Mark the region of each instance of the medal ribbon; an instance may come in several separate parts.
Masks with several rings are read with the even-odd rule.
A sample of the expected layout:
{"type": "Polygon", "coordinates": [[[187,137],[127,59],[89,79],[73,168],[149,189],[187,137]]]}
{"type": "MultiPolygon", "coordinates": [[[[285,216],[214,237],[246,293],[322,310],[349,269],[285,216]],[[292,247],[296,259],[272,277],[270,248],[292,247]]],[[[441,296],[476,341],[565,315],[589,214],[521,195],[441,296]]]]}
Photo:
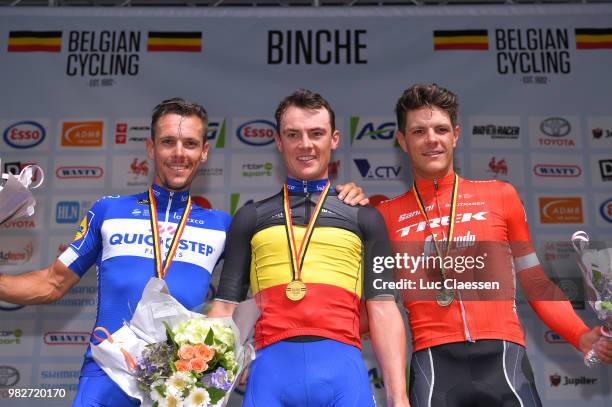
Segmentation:
{"type": "MultiPolygon", "coordinates": [[[[448,235],[445,256],[448,256],[454,233],[454,227],[456,219],[456,205],[458,185],[458,176],[455,174],[451,199],[450,216],[447,235],[448,235]]],[[[430,222],[425,210],[422,200],[417,188],[416,181],[413,181],[413,193],[415,197],[421,214],[425,219],[427,228],[431,235],[437,255],[443,260],[440,249],[436,240],[435,236],[430,227],[430,222]]],[[[440,271],[443,282],[446,280],[446,272],[442,266],[440,271]]]]}
{"type": "Polygon", "coordinates": [[[293,226],[289,196],[287,185],[285,182],[283,189],[285,225],[290,252],[293,275],[293,280],[300,280],[301,276],[301,269],[315,224],[331,185],[329,180],[328,180],[318,199],[302,239],[299,250],[296,250],[297,246],[296,244],[293,226]]]}
{"type": "Polygon", "coordinates": [[[153,236],[153,243],[155,270],[158,278],[163,279],[167,273],[176,251],[189,216],[191,209],[191,196],[189,195],[179,223],[175,232],[164,263],[162,263],[161,256],[161,246],[158,225],[157,209],[152,187],[149,187],[148,193],[149,201],[149,208],[152,234],[153,236]]]}

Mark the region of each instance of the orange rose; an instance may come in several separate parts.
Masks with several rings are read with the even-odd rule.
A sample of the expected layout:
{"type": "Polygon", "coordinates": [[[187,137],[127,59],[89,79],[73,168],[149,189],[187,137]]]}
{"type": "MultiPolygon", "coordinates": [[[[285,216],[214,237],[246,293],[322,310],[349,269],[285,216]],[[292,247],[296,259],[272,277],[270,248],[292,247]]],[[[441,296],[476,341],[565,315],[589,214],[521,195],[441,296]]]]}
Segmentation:
{"type": "Polygon", "coordinates": [[[178,354],[181,359],[185,360],[189,360],[195,357],[195,350],[193,346],[189,345],[182,345],[179,349],[178,354]]]}
{"type": "Polygon", "coordinates": [[[201,373],[205,371],[208,367],[207,361],[201,358],[194,358],[189,361],[189,368],[197,373],[201,373]]]}
{"type": "Polygon", "coordinates": [[[195,350],[195,357],[201,358],[205,360],[206,362],[210,361],[214,357],[215,351],[214,349],[204,344],[198,344],[194,346],[195,350]]]}
{"type": "Polygon", "coordinates": [[[177,370],[178,371],[182,372],[189,371],[190,369],[190,363],[184,360],[178,360],[175,362],[175,366],[177,370]]]}

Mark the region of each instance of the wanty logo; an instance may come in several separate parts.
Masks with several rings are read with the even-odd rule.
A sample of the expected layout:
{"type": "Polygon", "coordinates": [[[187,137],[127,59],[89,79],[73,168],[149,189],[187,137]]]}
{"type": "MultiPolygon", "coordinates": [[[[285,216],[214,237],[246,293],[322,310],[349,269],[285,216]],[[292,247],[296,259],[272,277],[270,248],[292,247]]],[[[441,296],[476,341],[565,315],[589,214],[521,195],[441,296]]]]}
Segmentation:
{"type": "Polygon", "coordinates": [[[90,340],[90,333],[86,332],[68,332],[59,331],[55,332],[45,332],[43,339],[44,343],[48,345],[88,345],[90,340]]]}
{"type": "Polygon", "coordinates": [[[364,122],[361,126],[359,124],[360,118],[354,116],[350,118],[350,123],[351,145],[362,140],[366,141],[367,140],[375,141],[380,140],[393,140],[395,135],[396,127],[395,121],[383,119],[364,122]]]}
{"type": "Polygon", "coordinates": [[[78,222],[79,218],[80,210],[80,203],[77,201],[61,201],[57,203],[56,210],[56,222],[59,224],[65,224],[74,223],[78,222]]]}
{"type": "Polygon", "coordinates": [[[612,159],[605,159],[603,160],[599,160],[599,163],[600,173],[603,181],[612,181],[612,159]]]}
{"type": "Polygon", "coordinates": [[[600,213],[603,218],[608,222],[612,223],[612,198],[610,198],[602,203],[599,209],[600,209],[600,213]]]}
{"type": "Polygon", "coordinates": [[[68,147],[101,147],[103,142],[103,121],[85,121],[83,122],[64,122],[62,125],[62,131],[61,146],[68,147]]]}
{"type": "Polygon", "coordinates": [[[3,136],[5,143],[14,148],[21,149],[33,148],[42,143],[46,135],[46,131],[42,125],[33,121],[20,121],[8,126],[4,131],[3,136]]]}
{"type": "Polygon", "coordinates": [[[11,366],[4,365],[0,367],[0,388],[13,387],[18,383],[20,379],[20,375],[19,371],[15,368],[11,366]]]}
{"type": "Polygon", "coordinates": [[[270,144],[274,142],[274,137],[277,132],[275,124],[267,120],[251,120],[239,126],[236,132],[239,139],[244,143],[253,146],[262,146],[270,144]]]}
{"type": "Polygon", "coordinates": [[[508,169],[505,158],[501,158],[498,162],[495,156],[493,156],[490,161],[488,165],[488,172],[489,172],[493,173],[496,178],[501,175],[507,175],[508,173],[508,169]]]}
{"type": "Polygon", "coordinates": [[[547,332],[546,330],[544,337],[545,337],[545,341],[550,344],[562,344],[567,343],[561,336],[554,332],[555,331],[548,330],[547,332]]]}
{"type": "Polygon", "coordinates": [[[539,144],[545,146],[566,146],[575,147],[575,142],[571,139],[564,139],[570,132],[572,128],[569,121],[560,117],[553,117],[543,120],[540,124],[540,131],[549,138],[539,138],[539,144]]]}
{"type": "Polygon", "coordinates": [[[571,385],[575,386],[586,385],[593,385],[597,382],[598,378],[590,378],[583,376],[577,377],[573,377],[563,376],[563,378],[556,372],[549,376],[551,385],[553,387],[559,387],[560,385],[565,386],[571,385]]]}
{"type": "MultiPolygon", "coordinates": [[[[592,134],[594,139],[600,139],[603,137],[604,131],[603,129],[598,127],[599,128],[596,128],[592,129],[592,134]]],[[[606,129],[605,131],[606,135],[605,137],[612,137],[612,130],[606,129]]]]}
{"type": "Polygon", "coordinates": [[[16,251],[3,249],[0,250],[0,265],[6,266],[10,266],[24,264],[28,262],[32,258],[33,250],[33,246],[32,242],[28,242],[22,249],[16,251]]]}
{"type": "Polygon", "coordinates": [[[563,177],[565,178],[578,177],[583,173],[580,167],[576,165],[565,165],[543,164],[538,164],[534,166],[533,171],[536,176],[545,177],[563,177]]]}
{"type": "Polygon", "coordinates": [[[399,175],[401,171],[401,166],[379,166],[372,168],[372,167],[367,159],[354,159],[354,162],[359,171],[360,174],[364,180],[395,180],[400,179],[399,175]]]}
{"type": "Polygon", "coordinates": [[[579,197],[539,197],[540,219],[542,224],[575,223],[583,223],[582,199],[579,197]]]}
{"type": "Polygon", "coordinates": [[[91,166],[63,166],[56,169],[56,176],[61,179],[97,179],[102,177],[104,173],[103,169],[101,167],[91,166]]]}

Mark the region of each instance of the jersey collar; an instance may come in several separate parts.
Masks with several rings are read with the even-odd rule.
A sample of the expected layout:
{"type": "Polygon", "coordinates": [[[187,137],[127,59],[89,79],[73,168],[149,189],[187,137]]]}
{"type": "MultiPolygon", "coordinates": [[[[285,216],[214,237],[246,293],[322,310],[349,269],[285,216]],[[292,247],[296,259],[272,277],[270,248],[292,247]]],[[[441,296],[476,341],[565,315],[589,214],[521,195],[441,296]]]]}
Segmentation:
{"type": "Polygon", "coordinates": [[[162,187],[154,183],[153,182],[152,187],[153,193],[155,197],[156,203],[158,208],[160,208],[168,203],[168,202],[172,197],[172,205],[173,207],[177,206],[181,207],[185,205],[189,195],[189,190],[185,191],[173,192],[169,191],[162,187]]]}
{"type": "MultiPolygon", "coordinates": [[[[300,180],[287,177],[286,180],[288,191],[292,193],[317,193],[323,191],[325,186],[328,181],[328,178],[321,179],[317,180],[300,180]]],[[[329,192],[333,192],[333,187],[331,187],[329,192]]]]}
{"type": "Polygon", "coordinates": [[[455,171],[453,171],[446,176],[441,178],[427,179],[417,179],[415,180],[419,193],[424,194],[434,192],[437,188],[438,192],[447,190],[452,189],[455,175],[455,171]]]}

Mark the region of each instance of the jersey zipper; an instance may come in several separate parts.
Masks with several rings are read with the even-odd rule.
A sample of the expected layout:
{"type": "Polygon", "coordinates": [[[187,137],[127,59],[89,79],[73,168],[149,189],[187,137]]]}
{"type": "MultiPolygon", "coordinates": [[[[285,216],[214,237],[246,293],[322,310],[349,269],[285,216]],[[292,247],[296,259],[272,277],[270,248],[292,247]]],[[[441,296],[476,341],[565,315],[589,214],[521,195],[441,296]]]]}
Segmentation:
{"type": "Polygon", "coordinates": [[[169,192],[169,199],[167,207],[166,212],[165,222],[168,223],[169,221],[169,214],[173,197],[174,192],[169,192]]]}
{"type": "MultiPolygon", "coordinates": [[[[460,305],[463,325],[465,337],[468,342],[474,342],[471,337],[471,334],[467,323],[467,319],[466,312],[460,291],[458,289],[456,292],[458,301],[460,305]]],[[[440,216],[440,223],[442,223],[442,215],[441,210],[438,199],[438,191],[439,185],[436,176],[433,180],[435,195],[436,205],[438,208],[438,216],[440,216]]],[[[449,222],[454,222],[454,219],[450,219],[450,213],[449,215],[449,222]]],[[[449,245],[453,242],[447,241],[446,244],[449,245]]],[[[445,237],[448,239],[448,236],[445,237]]]]}
{"type": "Polygon", "coordinates": [[[307,188],[307,181],[303,179],[303,189],[305,194],[305,200],[304,204],[305,210],[305,215],[304,224],[308,224],[310,216],[309,209],[310,195],[311,195],[307,188]]]}

